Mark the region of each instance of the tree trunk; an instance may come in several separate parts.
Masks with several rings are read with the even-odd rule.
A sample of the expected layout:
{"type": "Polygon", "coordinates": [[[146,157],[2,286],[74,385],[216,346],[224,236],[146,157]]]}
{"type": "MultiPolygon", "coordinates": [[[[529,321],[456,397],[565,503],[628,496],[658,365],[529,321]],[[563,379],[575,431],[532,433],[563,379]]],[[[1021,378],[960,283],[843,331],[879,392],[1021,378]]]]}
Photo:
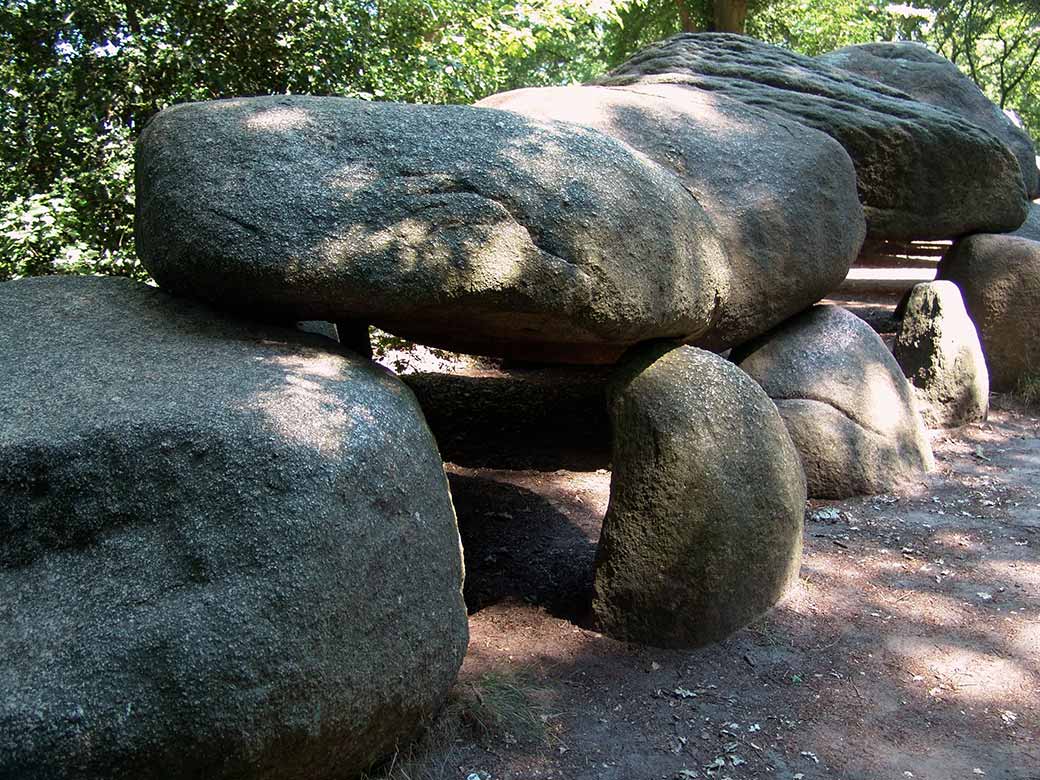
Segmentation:
{"type": "Polygon", "coordinates": [[[692,16],[686,4],[685,0],[675,0],[675,3],[679,17],[682,31],[687,33],[696,31],[696,27],[693,21],[692,16]]]}
{"type": "Polygon", "coordinates": [[[714,27],[716,32],[738,33],[744,34],[747,12],[747,0],[714,0],[714,27]]]}

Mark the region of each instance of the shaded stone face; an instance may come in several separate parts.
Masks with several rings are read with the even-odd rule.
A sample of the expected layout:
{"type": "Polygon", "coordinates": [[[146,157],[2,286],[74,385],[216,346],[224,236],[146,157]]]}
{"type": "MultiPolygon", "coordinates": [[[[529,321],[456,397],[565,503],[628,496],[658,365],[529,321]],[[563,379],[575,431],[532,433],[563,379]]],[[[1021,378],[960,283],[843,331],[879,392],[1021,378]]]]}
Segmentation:
{"type": "Polygon", "coordinates": [[[998,106],[988,99],[978,86],[951,61],[920,44],[905,42],[879,42],[851,46],[818,56],[816,60],[881,82],[906,93],[915,99],[955,113],[990,132],[1010,149],[1018,161],[1029,199],[1040,196],[1040,173],[1037,168],[1035,147],[1028,134],[1013,124],[998,106]]]}
{"type": "Polygon", "coordinates": [[[953,427],[986,419],[989,406],[989,378],[977,331],[965,308],[959,289],[950,281],[935,281],[916,285],[910,293],[895,344],[894,355],[914,389],[923,418],[930,427],[953,427]]]}
{"type": "Polygon", "coordinates": [[[723,34],[680,34],[643,50],[595,83],[612,86],[654,83],[685,84],[720,93],[760,109],[766,109],[830,135],[846,149],[855,164],[870,239],[947,239],[972,232],[1013,230],[1023,222],[1027,200],[1018,160],[999,138],[951,113],[912,99],[907,93],[805,56],[746,37],[723,34]]]}
{"type": "Polygon", "coordinates": [[[860,248],[865,230],[853,166],[841,146],[826,135],[772,113],[756,110],[721,95],[683,86],[650,84],[622,88],[576,87],[525,89],[491,96],[477,105],[513,111],[535,119],[573,122],[600,131],[639,151],[675,175],[713,220],[727,254],[726,283],[720,290],[719,306],[713,327],[690,343],[717,350],[745,341],[811,305],[839,285],[860,248]]]}
{"type": "Polygon", "coordinates": [[[765,335],[735,350],[730,358],[760,384],[779,409],[803,460],[810,498],[844,498],[855,494],[884,493],[934,467],[932,454],[910,385],[890,352],[870,326],[850,312],[835,306],[815,306],[765,335]]]}
{"type": "Polygon", "coordinates": [[[726,253],[712,221],[676,178],[627,146],[591,130],[563,123],[539,122],[505,112],[462,106],[412,106],[332,98],[270,97],[174,106],[151,120],[137,146],[137,239],[140,258],[163,288],[261,317],[368,322],[421,342],[463,351],[568,362],[610,362],[632,343],[658,337],[687,338],[710,330],[728,283],[726,253]]]}
{"type": "Polygon", "coordinates": [[[1040,242],[1040,203],[1030,203],[1029,212],[1026,220],[1017,230],[1013,231],[1010,235],[1028,239],[1035,242],[1040,242]]]}
{"type": "Polygon", "coordinates": [[[116,279],[52,277],[0,283],[0,537],[0,776],[33,780],[187,777],[339,778],[354,775],[388,754],[442,703],[465,654],[467,635],[458,531],[440,456],[410,391],[390,373],[346,353],[329,352],[330,340],[231,318],[142,284],[116,279]]]}
{"type": "Polygon", "coordinates": [[[660,342],[635,348],[619,365],[608,396],[613,436],[611,495],[598,550],[593,609],[603,631],[617,638],[659,646],[690,647],[717,641],[769,609],[797,576],[800,562],[806,484],[797,452],[773,403],[757,385],[725,359],[699,349],[660,342]]]}
{"type": "Polygon", "coordinates": [[[955,243],[939,263],[938,278],[954,282],[960,290],[969,313],[977,328],[985,354],[992,389],[1000,391],[1014,391],[1021,380],[1037,376],[1040,371],[1040,285],[1040,243],[1018,235],[1001,235],[981,234],[967,237],[955,243]]]}

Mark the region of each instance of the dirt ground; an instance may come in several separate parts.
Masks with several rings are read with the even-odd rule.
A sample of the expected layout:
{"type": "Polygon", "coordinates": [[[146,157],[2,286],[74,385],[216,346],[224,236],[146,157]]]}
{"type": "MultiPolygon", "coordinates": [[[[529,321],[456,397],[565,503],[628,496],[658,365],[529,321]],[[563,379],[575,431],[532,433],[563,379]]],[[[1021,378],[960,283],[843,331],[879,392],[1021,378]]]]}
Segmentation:
{"type": "MultiPolygon", "coordinates": [[[[847,778],[851,780],[1040,779],[1040,415],[998,396],[988,422],[931,434],[938,470],[902,493],[840,501],[810,501],[806,511],[804,556],[799,583],[771,613],[722,642],[694,651],[666,650],[617,642],[591,629],[588,612],[596,543],[608,500],[610,473],[606,470],[496,470],[477,464],[447,465],[465,549],[471,638],[459,685],[477,685],[489,675],[521,675],[546,727],[542,736],[522,740],[506,730],[479,737],[464,732],[429,755],[430,776],[468,780],[619,780],[711,778],[718,780],[847,778]]],[[[886,311],[865,306],[864,313],[884,330],[886,311]]]]}

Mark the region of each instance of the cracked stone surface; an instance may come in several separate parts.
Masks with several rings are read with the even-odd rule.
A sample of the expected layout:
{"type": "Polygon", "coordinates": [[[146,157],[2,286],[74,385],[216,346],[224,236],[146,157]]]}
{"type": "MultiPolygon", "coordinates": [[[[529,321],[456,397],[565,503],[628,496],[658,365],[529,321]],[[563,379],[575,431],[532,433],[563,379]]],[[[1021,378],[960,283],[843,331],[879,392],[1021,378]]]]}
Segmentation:
{"type": "Polygon", "coordinates": [[[978,86],[951,61],[921,44],[901,41],[897,42],[877,42],[850,46],[817,56],[816,60],[878,81],[907,93],[915,99],[961,115],[971,122],[989,131],[1007,145],[1019,162],[1029,199],[1040,197],[1040,173],[1037,168],[1035,147],[1027,132],[1013,124],[998,106],[988,99],[978,86]]]}
{"type": "Polygon", "coordinates": [[[967,233],[1012,231],[1025,220],[1027,201],[1019,161],[1003,142],[985,129],[964,121],[964,117],[913,99],[907,93],[792,51],[741,36],[725,34],[680,34],[644,49],[596,82],[614,86],[653,83],[679,83],[715,91],[761,109],[766,109],[833,136],[847,151],[855,164],[870,239],[928,239],[953,238],[967,233]]]}
{"type": "Polygon", "coordinates": [[[730,358],[758,382],[776,403],[803,460],[810,498],[842,498],[858,494],[883,493],[920,476],[933,467],[932,453],[912,389],[896,361],[878,335],[864,321],[838,306],[815,306],[763,336],[735,350],[730,358]]]}

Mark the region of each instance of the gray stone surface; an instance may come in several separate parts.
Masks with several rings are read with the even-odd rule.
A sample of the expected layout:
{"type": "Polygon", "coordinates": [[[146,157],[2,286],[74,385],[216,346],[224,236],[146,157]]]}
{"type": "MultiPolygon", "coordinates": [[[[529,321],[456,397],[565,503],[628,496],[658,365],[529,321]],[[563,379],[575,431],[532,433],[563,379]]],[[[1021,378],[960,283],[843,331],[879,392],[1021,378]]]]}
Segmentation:
{"type": "Polygon", "coordinates": [[[894,346],[894,355],[914,389],[923,419],[929,427],[954,427],[986,419],[989,406],[989,378],[977,331],[965,308],[961,294],[956,285],[948,281],[936,281],[916,285],[910,292],[894,346]]]}
{"type": "Polygon", "coordinates": [[[912,390],[895,359],[878,336],[864,321],[838,306],[815,306],[769,333],[733,351],[731,359],[760,384],[776,404],[802,457],[811,498],[844,498],[852,495],[887,492],[933,468],[933,457],[912,390]]]}
{"type": "Polygon", "coordinates": [[[567,124],[540,122],[485,108],[374,103],[347,99],[279,96],[178,105],[157,115],[143,132],[137,146],[137,245],[142,261],[163,288],[265,318],[368,322],[414,340],[459,351],[563,362],[611,362],[632,343],[655,337],[689,338],[712,328],[719,295],[727,287],[727,257],[711,220],[675,177],[623,144],[591,130],[567,124]]]}
{"type": "Polygon", "coordinates": [[[1040,374],[1040,242],[1013,235],[980,234],[967,237],[955,243],[940,262],[937,278],[953,281],[960,288],[966,306],[978,330],[985,355],[992,389],[1004,392],[1015,390],[1020,381],[1040,374]]]}
{"type": "Polygon", "coordinates": [[[467,637],[458,531],[442,464],[412,395],[392,374],[346,353],[327,351],[328,339],[226,318],[210,309],[128,280],[56,277],[3,283],[0,294],[0,567],[0,777],[24,780],[182,778],[324,779],[348,778],[395,749],[444,699],[465,653],[467,637]]]}
{"type": "Polygon", "coordinates": [[[1028,239],[1033,241],[1040,242],[1040,203],[1030,203],[1029,212],[1026,221],[1017,229],[1010,234],[1011,235],[1028,239]]]}
{"type": "Polygon", "coordinates": [[[610,390],[609,408],[613,424],[613,469],[610,498],[598,550],[593,609],[601,628],[614,637],[658,646],[689,647],[717,641],[766,611],[798,576],[806,486],[798,454],[773,403],[754,382],[724,359],[700,349],[659,342],[634,349],[621,363],[610,390]]]}
{"type": "Polygon", "coordinates": [[[325,321],[317,320],[311,320],[309,321],[300,321],[295,323],[295,327],[302,332],[322,336],[338,343],[339,341],[339,336],[336,324],[325,321]]]}
{"type": "Polygon", "coordinates": [[[825,296],[842,282],[863,241],[865,226],[853,165],[841,146],[826,135],[772,113],[757,110],[720,95],[687,87],[664,84],[615,88],[585,86],[526,89],[491,96],[477,105],[510,110],[535,119],[568,121],[598,130],[631,146],[676,175],[716,224],[728,255],[726,284],[720,288],[719,308],[713,328],[692,343],[711,349],[724,348],[756,336],[825,296]]]}
{"type": "Polygon", "coordinates": [[[604,85],[626,86],[638,83],[678,83],[718,92],[753,106],[769,110],[829,134],[845,148],[855,164],[870,237],[874,239],[935,239],[956,237],[970,232],[1014,230],[1025,220],[1025,191],[1018,160],[998,138],[952,113],[914,100],[903,92],[802,55],[749,38],[725,34],[680,34],[643,50],[597,82],[604,85]]]}
{"type": "Polygon", "coordinates": [[[1028,134],[1013,124],[999,107],[987,98],[971,79],[948,59],[920,44],[908,42],[876,42],[845,47],[816,57],[818,61],[876,80],[907,93],[915,99],[950,111],[989,131],[1007,145],[1018,159],[1029,198],[1040,197],[1040,178],[1036,163],[1036,150],[1028,134]]]}

